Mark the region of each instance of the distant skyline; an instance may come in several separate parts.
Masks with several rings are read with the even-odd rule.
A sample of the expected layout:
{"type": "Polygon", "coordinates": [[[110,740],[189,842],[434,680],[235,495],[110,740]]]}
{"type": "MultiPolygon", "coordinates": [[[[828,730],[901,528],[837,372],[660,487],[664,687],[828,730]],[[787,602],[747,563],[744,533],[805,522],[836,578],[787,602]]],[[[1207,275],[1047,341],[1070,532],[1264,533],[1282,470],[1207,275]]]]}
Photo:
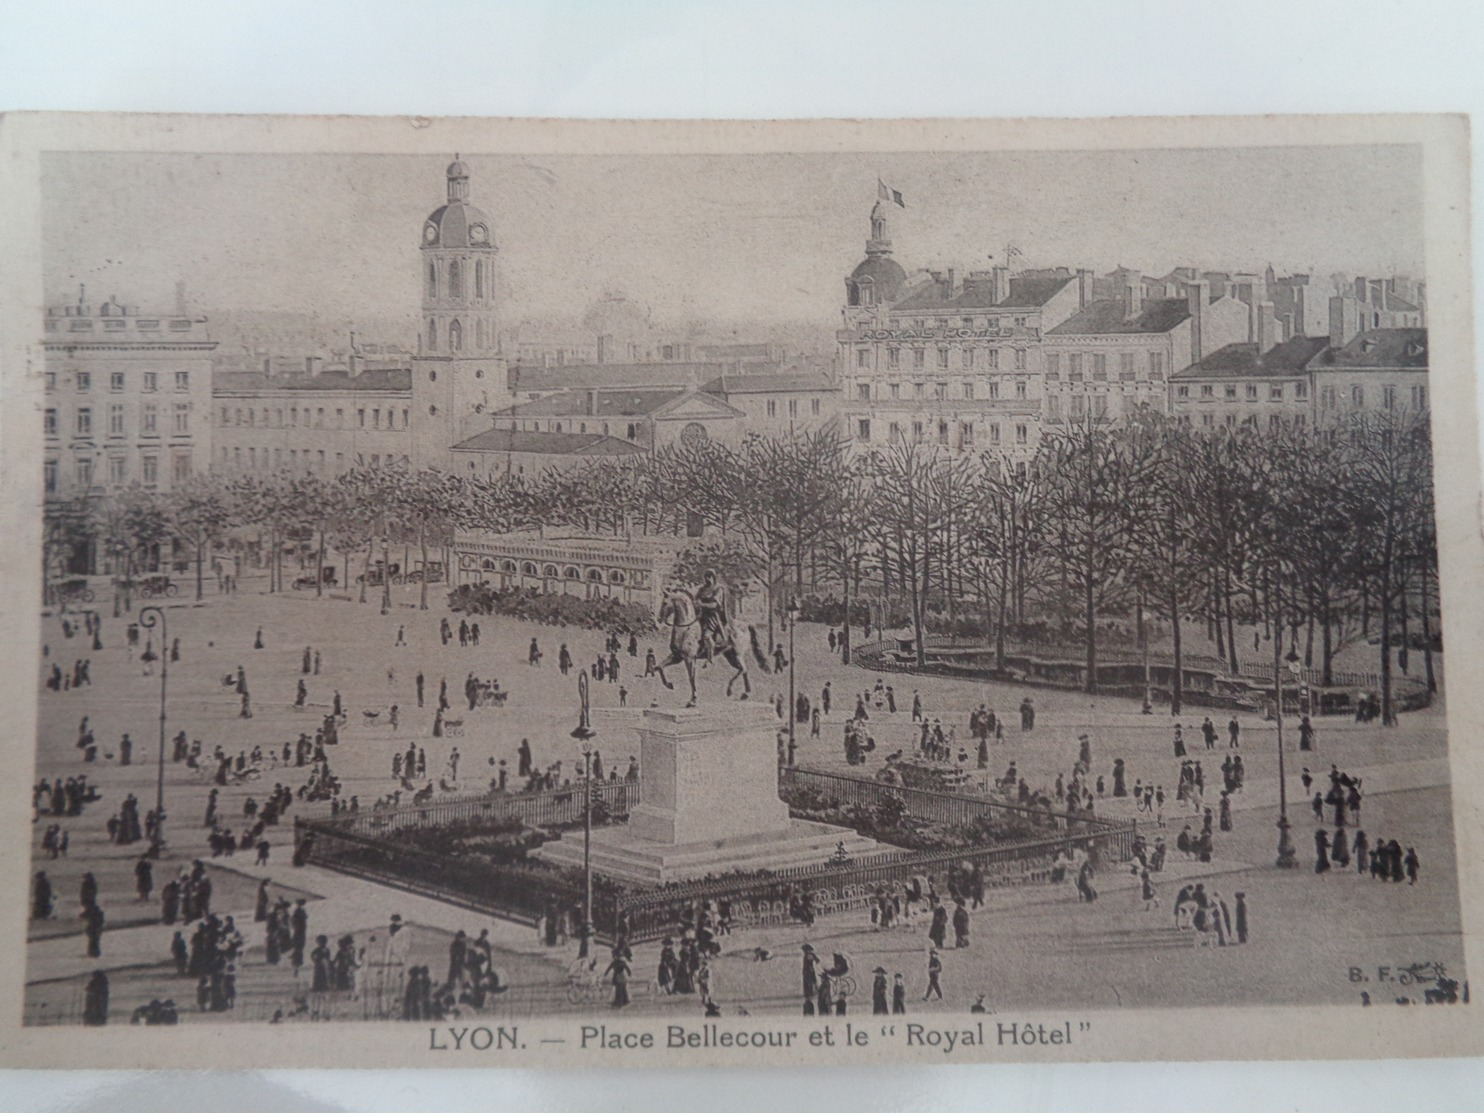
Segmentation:
{"type": "MultiPolygon", "coordinates": [[[[1021,250],[1016,267],[1091,267],[1101,273],[1121,265],[1160,275],[1177,266],[1312,272],[1321,284],[1332,274],[1424,276],[1420,148],[1407,145],[1251,149],[727,156],[571,156],[458,153],[471,171],[471,201],[491,217],[499,255],[502,331],[527,318],[577,320],[591,302],[614,290],[648,308],[656,322],[838,322],[844,278],[862,257],[879,177],[902,194],[907,207],[888,206],[895,257],[910,272],[922,267],[973,269],[1004,262],[1007,244],[1021,250]]],[[[235,311],[312,313],[332,322],[403,319],[417,329],[419,232],[425,216],[444,201],[446,156],[49,153],[42,160],[43,254],[48,301],[74,299],[80,281],[95,305],[111,295],[147,310],[171,307],[180,280],[192,312],[225,318],[235,311]]]]}

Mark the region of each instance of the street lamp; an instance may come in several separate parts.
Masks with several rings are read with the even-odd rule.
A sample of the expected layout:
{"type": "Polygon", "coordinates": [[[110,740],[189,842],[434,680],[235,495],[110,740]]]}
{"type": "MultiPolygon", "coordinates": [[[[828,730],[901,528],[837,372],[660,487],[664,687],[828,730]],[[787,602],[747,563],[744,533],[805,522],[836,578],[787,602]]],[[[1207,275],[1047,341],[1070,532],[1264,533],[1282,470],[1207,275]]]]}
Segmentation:
{"type": "Polygon", "coordinates": [[[1148,620],[1147,611],[1141,601],[1138,606],[1142,651],[1144,692],[1141,713],[1145,715],[1152,714],[1150,670],[1148,620]]]}
{"type": "MultiPolygon", "coordinates": [[[[1277,825],[1280,833],[1276,865],[1280,868],[1294,868],[1297,864],[1296,854],[1291,840],[1290,825],[1287,817],[1286,776],[1283,746],[1283,677],[1280,663],[1281,641],[1281,627],[1275,627],[1274,638],[1274,661],[1275,705],[1280,793],[1280,815],[1277,825]]],[[[1297,677],[1301,669],[1296,650],[1291,648],[1286,659],[1289,670],[1297,677]]]]}
{"type": "Polygon", "coordinates": [[[383,586],[382,603],[380,613],[384,616],[390,612],[390,582],[391,576],[389,560],[389,537],[384,534],[381,541],[383,550],[382,578],[383,586]]]}
{"type": "Polygon", "coordinates": [[[579,935],[580,940],[579,957],[587,957],[590,938],[593,930],[592,917],[593,892],[591,862],[592,787],[593,780],[592,763],[593,749],[591,743],[597,732],[591,727],[588,673],[583,669],[578,677],[579,703],[579,723],[570,736],[582,742],[585,774],[583,859],[584,881],[584,904],[579,935]]]}
{"type": "Polygon", "coordinates": [[[795,765],[797,713],[795,683],[795,630],[800,611],[799,601],[795,598],[790,601],[787,613],[789,620],[789,704],[788,709],[787,766],[792,769],[795,765]]]}
{"type": "Polygon", "coordinates": [[[160,666],[160,695],[157,770],[157,789],[154,836],[149,852],[157,856],[164,850],[164,825],[165,815],[163,801],[164,771],[167,717],[167,687],[169,654],[167,618],[160,606],[148,605],[139,610],[139,623],[142,628],[152,629],[158,625],[161,629],[162,642],[159,656],[160,666]]]}

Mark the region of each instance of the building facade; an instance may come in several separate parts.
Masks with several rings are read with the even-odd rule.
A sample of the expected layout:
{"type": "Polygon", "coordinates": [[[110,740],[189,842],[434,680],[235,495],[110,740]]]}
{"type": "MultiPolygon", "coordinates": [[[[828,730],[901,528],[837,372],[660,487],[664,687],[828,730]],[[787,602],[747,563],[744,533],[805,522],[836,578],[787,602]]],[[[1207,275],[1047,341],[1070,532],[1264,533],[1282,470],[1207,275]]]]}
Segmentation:
{"type": "Polygon", "coordinates": [[[269,377],[257,372],[217,372],[212,384],[213,470],[227,477],[288,471],[330,478],[357,467],[409,465],[413,456],[411,370],[407,368],[377,368],[351,375],[351,370],[328,369],[311,375],[269,377]]]}
{"type": "Polygon", "coordinates": [[[837,333],[841,428],[858,452],[894,442],[928,443],[957,453],[999,449],[1028,458],[1040,439],[1044,374],[1042,337],[1079,310],[1079,277],[1062,269],[1048,275],[1012,276],[1006,267],[972,272],[960,283],[954,271],[924,273],[910,278],[894,260],[884,208],[878,203],[872,214],[866,257],[847,278],[842,330],[837,333]]]}
{"type": "Polygon", "coordinates": [[[838,421],[840,389],[830,377],[818,372],[796,372],[724,374],[705,384],[702,390],[742,411],[747,431],[778,437],[835,429],[838,421]]]}
{"type": "Polygon", "coordinates": [[[1127,285],[1120,297],[1090,301],[1074,315],[1048,330],[1044,339],[1044,420],[1051,424],[1096,419],[1119,420],[1144,407],[1163,413],[1168,407],[1168,384],[1172,371],[1185,368],[1213,349],[1248,340],[1250,325],[1250,308],[1231,296],[1213,299],[1206,281],[1192,281],[1183,297],[1145,299],[1140,275],[1123,268],[1127,285]]]}
{"type": "Polygon", "coordinates": [[[463,464],[455,467],[460,475],[494,477],[499,475],[538,476],[548,470],[563,470],[593,462],[603,461],[618,465],[628,465],[646,452],[634,442],[600,433],[490,429],[452,447],[454,460],[463,464]]]}
{"type": "Polygon", "coordinates": [[[637,445],[647,452],[676,444],[692,445],[713,441],[735,446],[745,434],[745,412],[710,393],[678,388],[637,388],[564,392],[508,407],[493,414],[493,428],[498,431],[517,431],[609,436],[637,445]]]}
{"type": "Polygon", "coordinates": [[[80,291],[77,303],[48,306],[42,342],[45,362],[44,445],[44,491],[47,499],[63,499],[138,485],[150,491],[167,491],[209,467],[212,451],[210,416],[212,342],[205,317],[189,315],[180,304],[173,314],[145,314],[112,298],[94,308],[80,291]]]}

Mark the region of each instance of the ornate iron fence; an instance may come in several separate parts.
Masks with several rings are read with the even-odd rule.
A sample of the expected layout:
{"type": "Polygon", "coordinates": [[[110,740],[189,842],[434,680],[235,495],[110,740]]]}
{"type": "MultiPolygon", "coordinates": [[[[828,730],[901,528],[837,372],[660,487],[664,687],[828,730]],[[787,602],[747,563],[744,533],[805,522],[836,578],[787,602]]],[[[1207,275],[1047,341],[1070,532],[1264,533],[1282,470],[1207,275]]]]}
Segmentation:
{"type": "MultiPolygon", "coordinates": [[[[329,827],[360,835],[373,836],[393,833],[400,829],[438,826],[461,821],[518,820],[528,826],[536,827],[572,824],[582,821],[584,809],[584,786],[579,784],[553,790],[514,794],[496,793],[474,797],[437,799],[421,804],[325,815],[308,819],[318,827],[329,827]]],[[[595,815],[600,818],[625,817],[640,800],[639,780],[626,781],[598,781],[592,788],[595,815]]]]}

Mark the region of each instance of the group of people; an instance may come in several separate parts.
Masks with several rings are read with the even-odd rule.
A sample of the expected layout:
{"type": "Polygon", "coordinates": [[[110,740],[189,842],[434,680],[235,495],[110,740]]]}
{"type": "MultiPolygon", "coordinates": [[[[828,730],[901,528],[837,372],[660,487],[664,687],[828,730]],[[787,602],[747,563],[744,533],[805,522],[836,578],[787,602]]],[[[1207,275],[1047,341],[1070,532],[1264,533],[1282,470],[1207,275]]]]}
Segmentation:
{"type": "Polygon", "coordinates": [[[1357,830],[1352,840],[1342,823],[1336,826],[1332,834],[1323,827],[1315,830],[1315,873],[1327,873],[1333,868],[1348,869],[1353,859],[1359,874],[1369,873],[1373,881],[1400,883],[1405,880],[1412,885],[1417,884],[1420,873],[1420,859],[1413,846],[1407,846],[1404,853],[1402,843],[1397,839],[1370,839],[1364,830],[1357,830]]]}
{"type": "Polygon", "coordinates": [[[1208,893],[1204,881],[1184,884],[1177,895],[1174,906],[1174,920],[1176,929],[1195,933],[1197,945],[1236,946],[1247,944],[1249,937],[1249,917],[1245,891],[1234,892],[1234,905],[1229,905],[1219,892],[1213,890],[1208,893]]]}
{"type": "Polygon", "coordinates": [[[80,775],[50,780],[43,778],[33,788],[33,807],[37,815],[47,814],[56,817],[75,817],[81,815],[87,803],[94,801],[99,797],[96,787],[90,784],[85,776],[80,775]]]}

